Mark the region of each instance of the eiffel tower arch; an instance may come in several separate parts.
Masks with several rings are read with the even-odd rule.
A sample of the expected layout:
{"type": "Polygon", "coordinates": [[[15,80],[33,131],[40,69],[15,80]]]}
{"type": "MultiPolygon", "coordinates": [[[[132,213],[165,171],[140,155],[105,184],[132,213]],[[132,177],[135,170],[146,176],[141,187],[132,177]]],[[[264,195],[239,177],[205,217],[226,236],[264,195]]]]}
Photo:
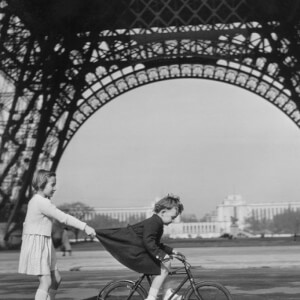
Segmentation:
{"type": "Polygon", "coordinates": [[[118,96],[135,88],[158,81],[182,78],[196,78],[220,81],[240,87],[259,95],[279,109],[300,128],[300,87],[299,83],[300,71],[300,27],[299,20],[300,6],[299,1],[287,0],[260,1],[256,0],[172,0],[168,1],[158,0],[101,0],[57,0],[53,1],[39,0],[0,0],[0,88],[0,222],[5,222],[4,233],[5,240],[22,223],[25,209],[31,193],[30,184],[36,168],[47,168],[55,171],[67,146],[80,127],[96,112],[118,96]]]}

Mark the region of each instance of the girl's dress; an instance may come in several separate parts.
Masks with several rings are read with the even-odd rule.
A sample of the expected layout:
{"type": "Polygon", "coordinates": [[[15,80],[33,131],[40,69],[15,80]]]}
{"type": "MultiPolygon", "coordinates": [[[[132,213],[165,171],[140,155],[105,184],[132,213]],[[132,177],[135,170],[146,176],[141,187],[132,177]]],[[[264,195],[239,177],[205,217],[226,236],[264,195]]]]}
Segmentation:
{"type": "Polygon", "coordinates": [[[97,237],[106,249],[120,262],[127,267],[139,273],[154,275],[159,275],[161,271],[161,262],[166,254],[172,254],[173,249],[170,247],[161,243],[160,240],[163,234],[163,223],[159,215],[153,214],[153,216],[139,223],[122,228],[108,229],[102,229],[96,230],[97,237]]]}
{"type": "Polygon", "coordinates": [[[29,202],[26,217],[23,226],[22,245],[20,255],[18,272],[33,275],[46,275],[57,268],[56,263],[56,252],[53,245],[51,237],[52,225],[52,220],[55,219],[62,223],[79,229],[84,230],[86,223],[80,221],[72,216],[67,214],[56,208],[49,199],[45,198],[38,194],[35,194],[29,202]]]}
{"type": "Polygon", "coordinates": [[[31,275],[43,275],[50,274],[50,271],[57,269],[55,250],[52,242],[51,237],[41,235],[25,234],[22,238],[22,243],[20,255],[19,266],[19,273],[23,273],[31,275]]]}

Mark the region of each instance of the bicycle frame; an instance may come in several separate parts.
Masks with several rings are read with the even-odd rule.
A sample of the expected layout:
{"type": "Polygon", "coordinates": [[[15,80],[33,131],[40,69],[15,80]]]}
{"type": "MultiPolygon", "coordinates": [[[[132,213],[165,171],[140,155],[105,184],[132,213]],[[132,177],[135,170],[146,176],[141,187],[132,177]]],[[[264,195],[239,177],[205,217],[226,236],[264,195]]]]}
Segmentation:
{"type": "MultiPolygon", "coordinates": [[[[187,281],[189,281],[192,288],[194,292],[198,299],[199,300],[203,300],[203,299],[198,292],[196,288],[194,278],[190,269],[191,269],[191,266],[186,260],[176,257],[175,258],[183,263],[183,267],[176,268],[175,270],[171,271],[169,271],[169,275],[186,275],[180,283],[174,290],[173,292],[168,299],[169,300],[177,293],[178,293],[187,281]]],[[[143,288],[141,284],[146,277],[149,286],[151,286],[152,280],[151,275],[143,274],[139,279],[134,282],[134,285],[130,294],[127,299],[130,299],[131,297],[138,287],[142,287],[143,288]]]]}
{"type": "Polygon", "coordinates": [[[183,267],[180,267],[174,270],[169,272],[169,275],[186,275],[180,283],[174,290],[172,294],[169,296],[168,300],[171,300],[172,297],[179,292],[186,282],[189,281],[190,283],[190,285],[194,291],[195,295],[197,296],[198,300],[203,300],[203,299],[198,292],[195,285],[195,281],[191,271],[191,265],[184,259],[179,258],[175,256],[175,258],[183,263],[183,267]]]}
{"type": "MultiPolygon", "coordinates": [[[[191,265],[187,262],[183,256],[174,256],[171,258],[175,258],[181,262],[183,266],[175,268],[169,270],[169,275],[185,275],[184,277],[174,290],[167,300],[171,300],[173,296],[179,292],[188,281],[189,285],[184,288],[184,292],[183,299],[190,299],[203,300],[202,292],[206,292],[208,291],[211,295],[210,291],[217,291],[217,293],[221,292],[222,297],[221,299],[233,300],[231,296],[229,291],[221,284],[211,281],[204,281],[196,282],[191,270],[191,265]]],[[[134,281],[130,280],[122,280],[112,281],[102,288],[98,295],[97,299],[100,300],[111,299],[115,296],[120,300],[120,294],[123,300],[129,300],[134,297],[136,298],[135,292],[139,297],[139,299],[145,299],[147,296],[147,288],[142,284],[146,277],[150,289],[152,284],[152,275],[142,274],[138,279],[134,281]],[[125,289],[126,297],[124,294],[124,288],[125,289]]],[[[213,299],[210,297],[205,297],[206,300],[213,299]]]]}

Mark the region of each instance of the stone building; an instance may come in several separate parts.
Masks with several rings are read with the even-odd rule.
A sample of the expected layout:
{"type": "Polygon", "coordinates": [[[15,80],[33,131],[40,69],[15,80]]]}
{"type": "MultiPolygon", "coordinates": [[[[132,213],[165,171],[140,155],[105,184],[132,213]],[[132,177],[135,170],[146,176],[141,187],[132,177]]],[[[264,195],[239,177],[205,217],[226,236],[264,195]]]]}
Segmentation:
{"type": "MultiPolygon", "coordinates": [[[[276,215],[282,213],[288,209],[295,210],[300,209],[300,202],[287,202],[277,203],[273,202],[259,203],[248,203],[243,199],[241,195],[229,195],[218,205],[214,211],[206,215],[207,222],[181,222],[180,217],[175,220],[175,222],[165,227],[164,234],[172,238],[191,238],[189,237],[196,238],[197,237],[208,238],[220,237],[221,235],[226,233],[235,235],[241,233],[247,236],[251,236],[251,234],[246,231],[246,219],[252,216],[259,220],[266,219],[270,220],[276,215]]],[[[151,216],[153,212],[153,205],[148,207],[114,208],[96,208],[86,219],[90,219],[96,215],[106,215],[121,221],[128,221],[132,217],[143,219],[151,216]]]]}

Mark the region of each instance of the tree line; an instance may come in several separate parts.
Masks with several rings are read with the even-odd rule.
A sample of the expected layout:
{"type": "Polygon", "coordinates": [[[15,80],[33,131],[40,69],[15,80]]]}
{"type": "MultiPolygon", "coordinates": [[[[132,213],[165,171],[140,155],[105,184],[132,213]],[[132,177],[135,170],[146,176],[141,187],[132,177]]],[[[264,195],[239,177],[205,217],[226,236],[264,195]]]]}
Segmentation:
{"type": "Polygon", "coordinates": [[[286,234],[298,234],[300,227],[300,210],[292,210],[290,208],[279,214],[274,216],[271,220],[266,218],[258,219],[253,216],[249,217],[245,221],[247,225],[247,230],[248,230],[254,233],[263,233],[286,234]]]}
{"type": "MultiPolygon", "coordinates": [[[[292,234],[296,235],[299,233],[300,225],[300,210],[287,209],[280,214],[274,216],[272,220],[266,218],[258,219],[253,216],[246,218],[245,222],[246,224],[246,230],[255,234],[263,234],[267,233],[280,234],[292,234]]],[[[125,221],[121,221],[118,219],[105,215],[93,215],[94,217],[86,222],[94,228],[111,228],[122,227],[139,222],[146,218],[146,215],[137,217],[132,216],[125,221]]],[[[65,204],[58,206],[59,209],[81,220],[86,220],[87,216],[94,212],[94,209],[80,202],[65,204]]],[[[61,235],[64,225],[60,224],[55,220],[53,228],[53,239],[57,245],[60,241],[61,235]]],[[[187,214],[182,216],[181,219],[184,222],[210,221],[205,218],[199,219],[193,214],[187,214]]],[[[73,234],[76,240],[87,238],[83,232],[73,228],[69,228],[73,234]]]]}
{"type": "MultiPolygon", "coordinates": [[[[92,207],[88,206],[83,203],[79,202],[64,204],[58,206],[58,208],[68,214],[72,215],[80,220],[84,221],[90,226],[96,229],[123,227],[129,224],[133,224],[143,220],[146,216],[141,215],[140,217],[131,216],[125,221],[121,221],[118,219],[105,215],[101,215],[95,214],[93,218],[86,220],[88,216],[95,211],[92,207]]],[[[60,224],[56,219],[53,224],[52,236],[55,246],[59,246],[61,239],[62,232],[65,226],[64,224],[60,224]]],[[[83,239],[87,240],[87,236],[81,231],[75,228],[70,227],[69,231],[73,233],[74,239],[77,241],[83,239]]]]}

